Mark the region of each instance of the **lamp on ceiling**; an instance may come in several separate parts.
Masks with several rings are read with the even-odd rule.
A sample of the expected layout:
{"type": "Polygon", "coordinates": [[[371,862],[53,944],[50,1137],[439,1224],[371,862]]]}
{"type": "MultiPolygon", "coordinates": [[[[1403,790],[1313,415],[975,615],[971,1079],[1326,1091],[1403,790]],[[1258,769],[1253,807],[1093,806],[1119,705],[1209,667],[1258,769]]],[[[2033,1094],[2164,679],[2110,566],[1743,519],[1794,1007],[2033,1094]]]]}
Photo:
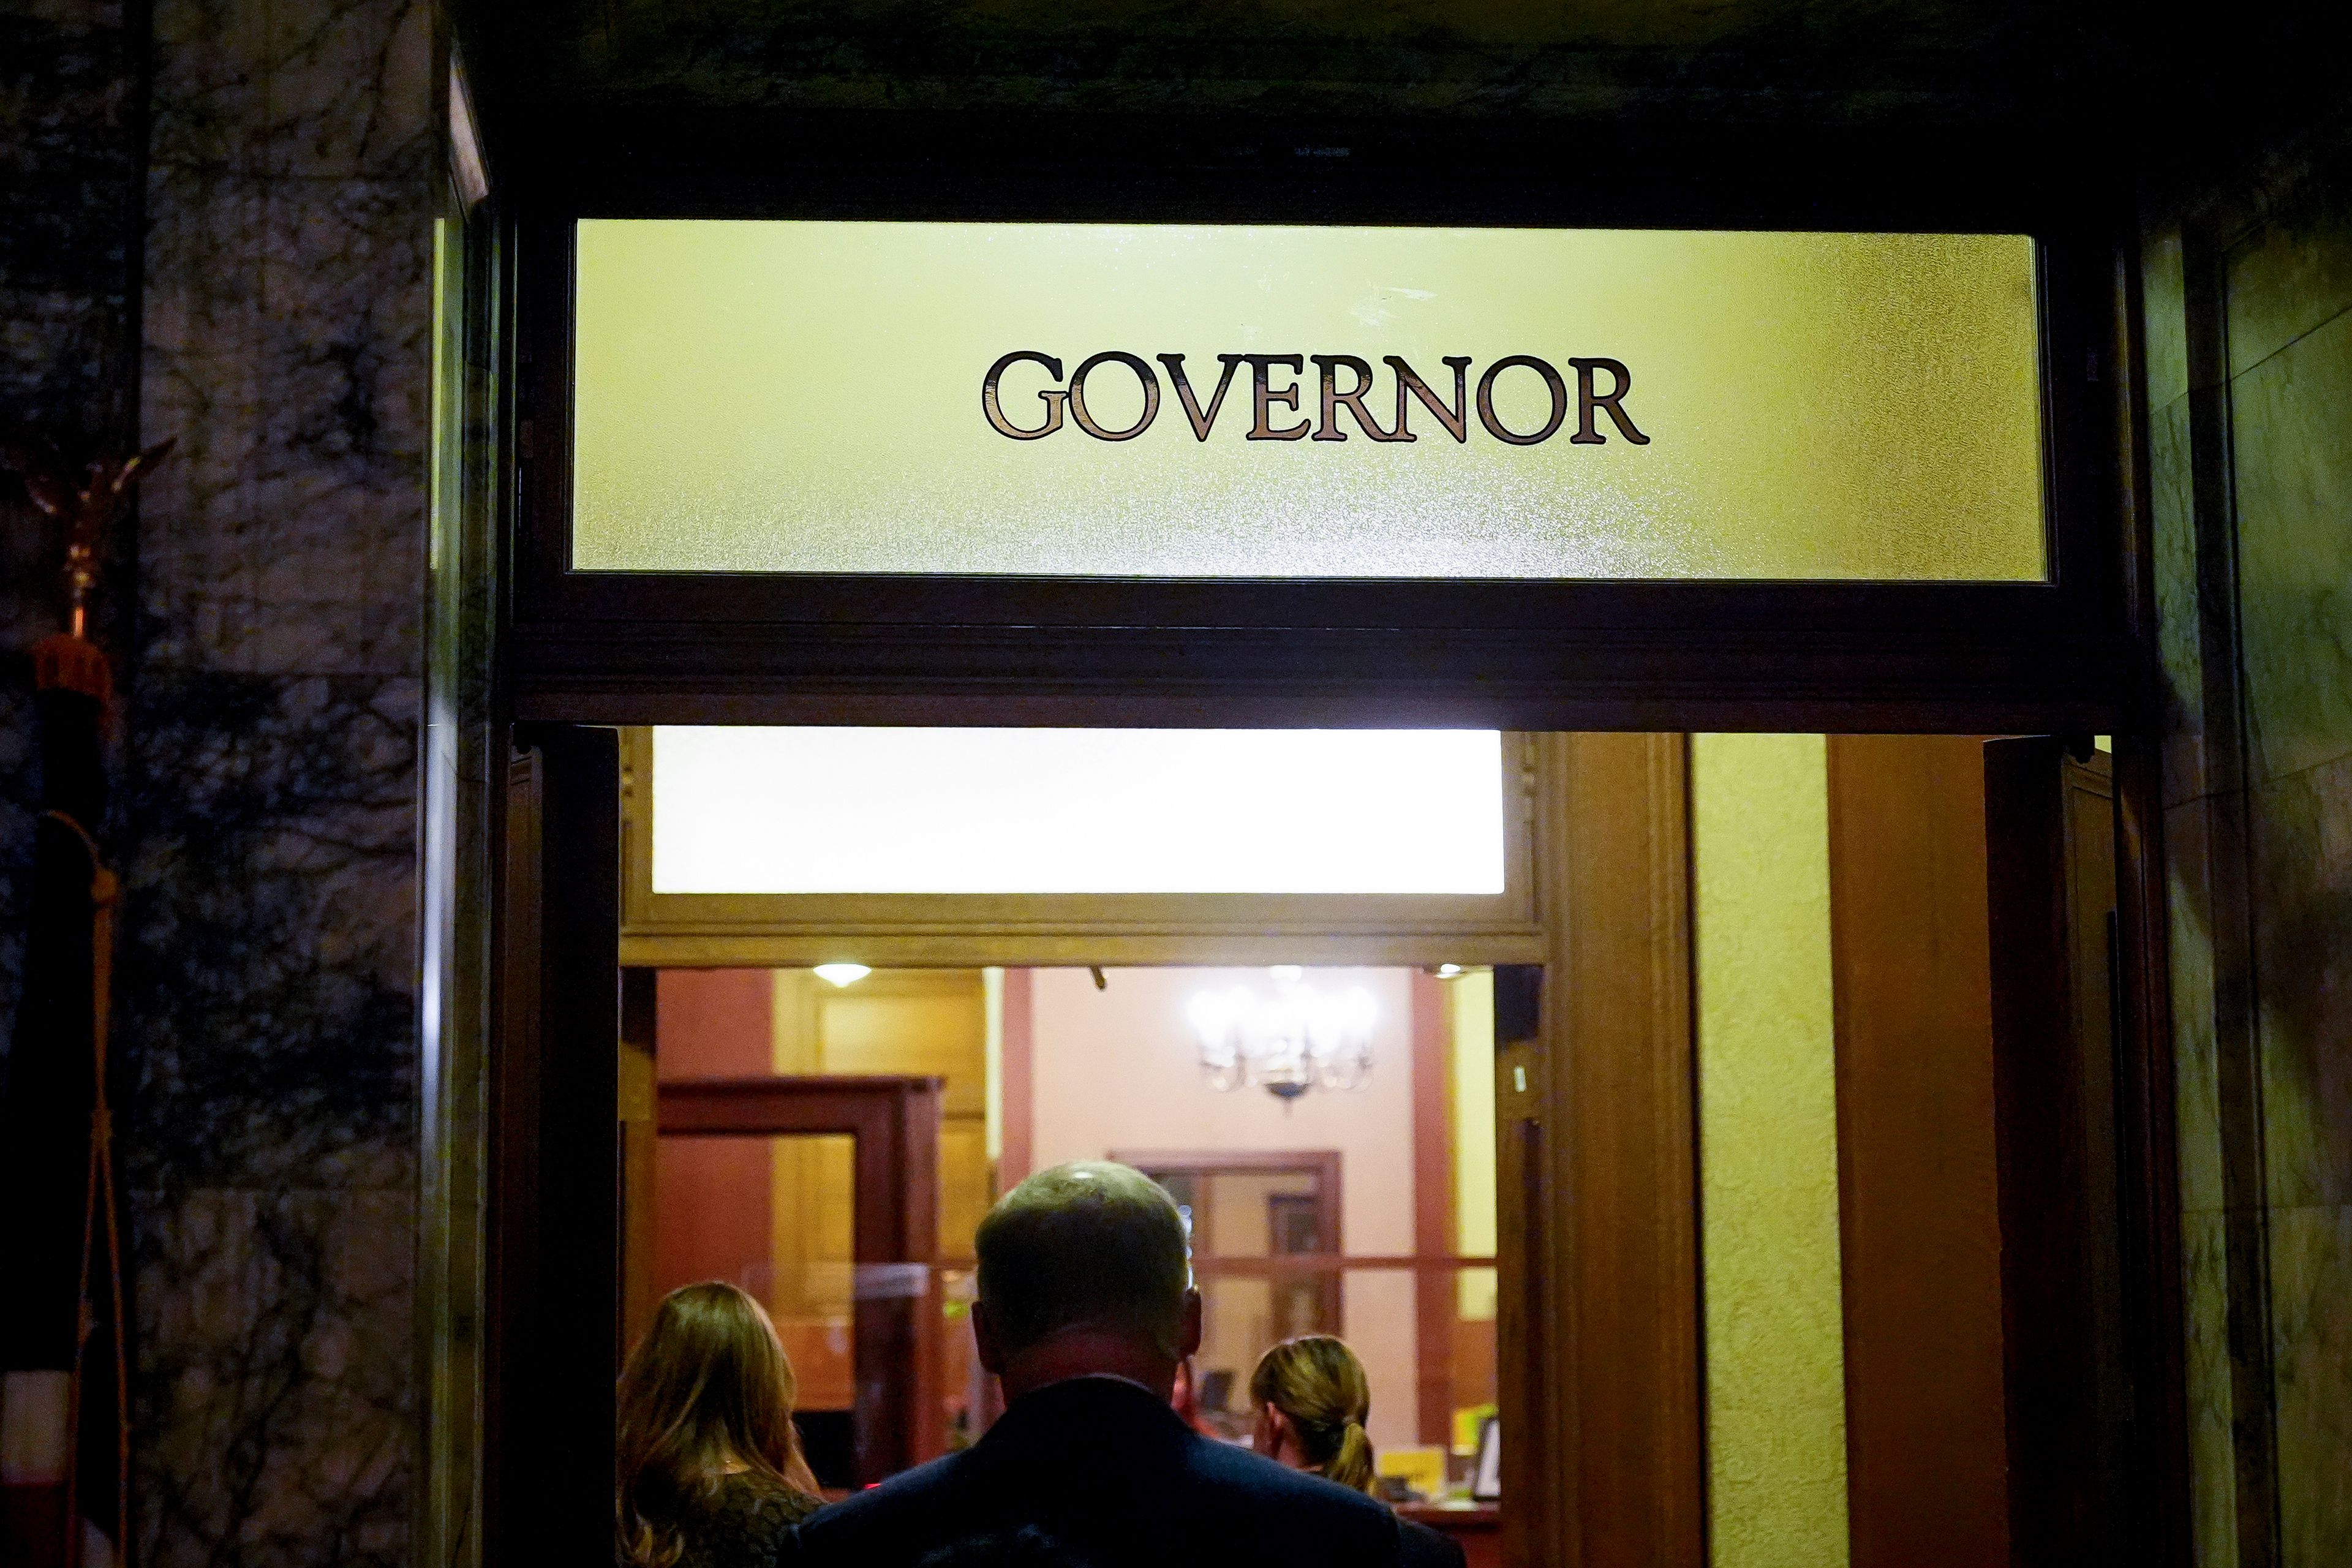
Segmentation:
{"type": "Polygon", "coordinates": [[[1360,986],[1327,992],[1307,983],[1300,966],[1279,966],[1269,969],[1270,989],[1264,991],[1243,985],[1196,994],[1187,1010],[1211,1087],[1224,1091],[1245,1086],[1260,1087],[1287,1103],[1313,1089],[1350,1089],[1362,1086],[1371,1068],[1371,1030],[1377,1010],[1370,994],[1360,986]]]}
{"type": "Polygon", "coordinates": [[[814,966],[813,973],[836,988],[845,988],[866,977],[872,972],[869,966],[853,963],[830,963],[814,966]]]}

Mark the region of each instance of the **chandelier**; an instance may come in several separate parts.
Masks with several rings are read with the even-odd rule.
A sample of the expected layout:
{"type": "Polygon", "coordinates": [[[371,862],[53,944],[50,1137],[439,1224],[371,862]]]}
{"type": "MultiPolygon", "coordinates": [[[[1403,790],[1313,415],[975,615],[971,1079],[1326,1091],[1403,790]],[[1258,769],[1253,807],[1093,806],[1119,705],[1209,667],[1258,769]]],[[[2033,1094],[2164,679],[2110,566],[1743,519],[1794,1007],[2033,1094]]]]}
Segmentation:
{"type": "Polygon", "coordinates": [[[1270,968],[1271,994],[1242,985],[1195,994],[1187,1010],[1211,1087],[1224,1091],[1245,1086],[1261,1087],[1287,1103],[1312,1089],[1351,1089],[1362,1086],[1371,1068],[1371,1031],[1376,1011],[1371,995],[1360,986],[1328,992],[1305,982],[1305,970],[1294,965],[1270,968]]]}

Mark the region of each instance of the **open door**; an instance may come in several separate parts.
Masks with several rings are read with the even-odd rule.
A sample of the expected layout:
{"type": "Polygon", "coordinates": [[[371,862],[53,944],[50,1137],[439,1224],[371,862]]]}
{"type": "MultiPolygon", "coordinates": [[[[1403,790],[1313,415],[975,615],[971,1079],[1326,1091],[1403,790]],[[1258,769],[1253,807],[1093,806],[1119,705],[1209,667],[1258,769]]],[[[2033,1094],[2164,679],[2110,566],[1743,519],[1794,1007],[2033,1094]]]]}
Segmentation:
{"type": "Polygon", "coordinates": [[[2117,1476],[2129,1407],[2120,1329],[2115,1124],[2114,814],[2104,757],[2074,762],[2053,737],[1834,736],[1829,752],[1849,1498],[1853,1568],[2102,1563],[2126,1561],[2117,1476]]]}
{"type": "Polygon", "coordinates": [[[618,752],[615,732],[576,725],[520,728],[506,778],[503,878],[498,899],[499,1037],[489,1068],[492,1124],[498,1129],[488,1195],[483,1501],[484,1562],[606,1562],[611,1552],[615,1362],[619,1341],[619,1121],[614,1053],[621,1037],[618,919],[620,891],[618,752]]]}
{"type": "Polygon", "coordinates": [[[2010,1509],[2017,1563],[2085,1564],[2126,1560],[2109,1510],[2120,1497],[2130,1398],[2123,1352],[2116,1145],[2119,962],[2112,764],[2104,752],[2076,760],[2048,736],[1993,740],[1984,749],[1995,1079],[2000,1143],[2010,1509]]]}

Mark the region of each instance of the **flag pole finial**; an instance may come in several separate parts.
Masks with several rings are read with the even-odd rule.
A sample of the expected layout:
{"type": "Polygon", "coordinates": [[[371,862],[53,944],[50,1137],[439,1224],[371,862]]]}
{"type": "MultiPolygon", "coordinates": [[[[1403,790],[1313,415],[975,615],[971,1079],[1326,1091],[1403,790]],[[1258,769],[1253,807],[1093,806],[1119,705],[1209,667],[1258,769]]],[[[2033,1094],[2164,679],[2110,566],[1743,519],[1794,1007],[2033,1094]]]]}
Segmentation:
{"type": "Polygon", "coordinates": [[[68,688],[104,700],[110,689],[104,659],[88,639],[89,610],[100,584],[104,550],[113,524],[134,489],[174,447],[176,437],[128,454],[110,453],[89,459],[76,477],[51,444],[28,438],[0,441],[0,466],[17,474],[33,506],[62,529],[66,539],[63,566],[67,630],[63,636],[46,639],[36,650],[37,683],[43,689],[68,688]]]}

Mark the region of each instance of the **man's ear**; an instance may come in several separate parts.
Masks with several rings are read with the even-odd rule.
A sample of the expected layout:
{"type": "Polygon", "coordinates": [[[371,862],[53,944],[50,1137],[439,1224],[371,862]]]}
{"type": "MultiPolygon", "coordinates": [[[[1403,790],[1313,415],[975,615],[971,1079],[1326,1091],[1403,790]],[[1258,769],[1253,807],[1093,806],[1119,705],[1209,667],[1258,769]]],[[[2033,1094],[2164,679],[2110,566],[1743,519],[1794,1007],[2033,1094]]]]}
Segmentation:
{"type": "Polygon", "coordinates": [[[1198,1352],[1202,1340],[1202,1300],[1198,1289],[1187,1289],[1180,1333],[1180,1359],[1192,1357],[1198,1352]]]}
{"type": "Polygon", "coordinates": [[[971,1305],[970,1313],[977,1356],[983,1370],[992,1374],[1002,1374],[1003,1360],[996,1337],[983,1304],[976,1300],[971,1305]]]}

